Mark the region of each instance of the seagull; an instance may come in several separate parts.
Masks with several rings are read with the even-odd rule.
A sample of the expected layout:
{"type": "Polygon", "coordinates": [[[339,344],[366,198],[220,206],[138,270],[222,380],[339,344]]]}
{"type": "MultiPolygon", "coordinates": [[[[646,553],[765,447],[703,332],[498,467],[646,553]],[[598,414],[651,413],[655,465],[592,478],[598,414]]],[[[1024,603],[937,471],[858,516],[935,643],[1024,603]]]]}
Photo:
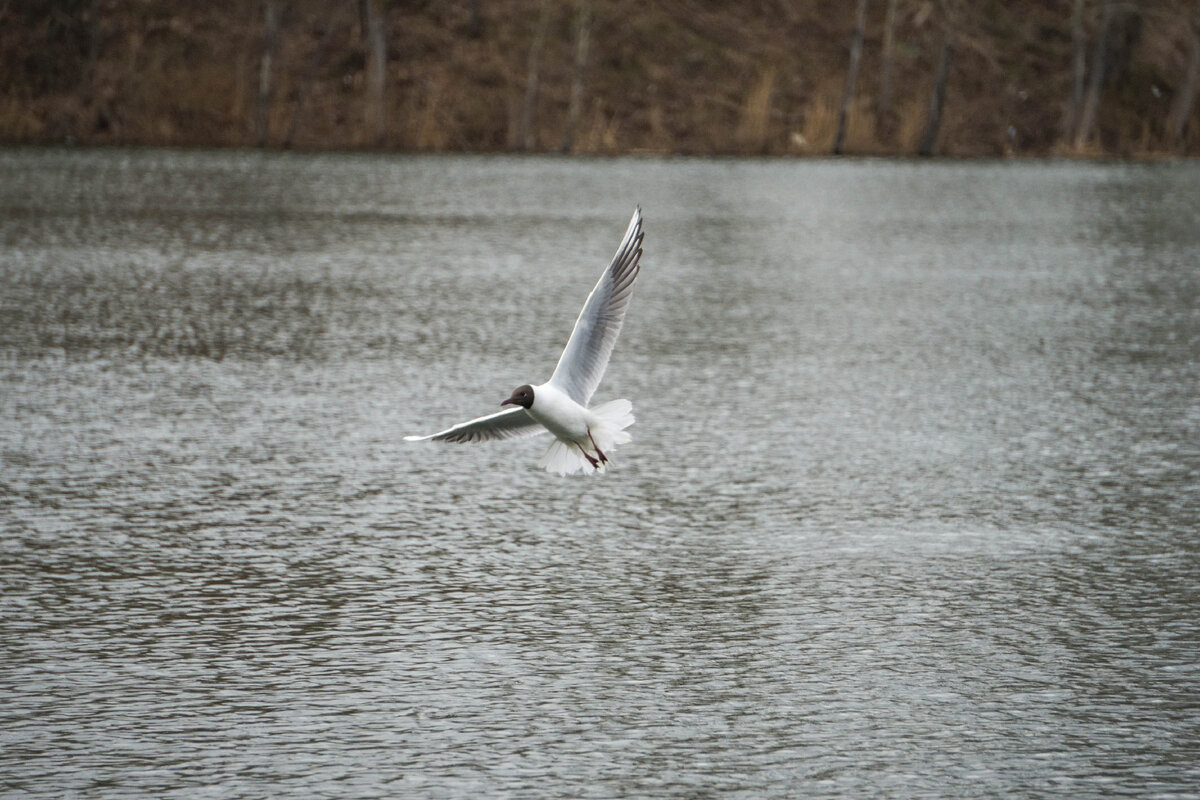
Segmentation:
{"type": "Polygon", "coordinates": [[[626,399],[613,400],[594,407],[587,406],[603,375],[622,326],[639,270],[643,236],[640,206],[634,212],[620,245],[584,304],[566,346],[550,379],[543,384],[518,386],[500,406],[511,406],[501,411],[452,426],[440,432],[424,436],[404,436],[405,441],[429,440],[462,443],[513,439],[549,432],[556,437],[538,463],[545,471],[565,475],[584,471],[603,472],[610,463],[609,452],[632,439],[626,429],[633,424],[632,403],[626,399]]]}

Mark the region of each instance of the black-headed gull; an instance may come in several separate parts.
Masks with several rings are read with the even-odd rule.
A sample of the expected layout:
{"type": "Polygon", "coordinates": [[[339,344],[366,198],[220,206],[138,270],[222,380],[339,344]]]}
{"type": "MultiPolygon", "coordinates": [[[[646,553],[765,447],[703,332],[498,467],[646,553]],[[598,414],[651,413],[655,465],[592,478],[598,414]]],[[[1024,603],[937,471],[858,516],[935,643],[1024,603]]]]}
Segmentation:
{"type": "Polygon", "coordinates": [[[539,462],[547,471],[567,475],[589,468],[601,472],[609,462],[607,453],[632,439],[626,429],[634,423],[631,402],[625,399],[613,400],[590,409],[587,404],[601,380],[621,328],[639,269],[643,233],[640,207],[635,210],[621,244],[583,306],[567,344],[550,379],[544,384],[519,386],[501,405],[513,407],[460,424],[432,435],[403,437],[408,441],[434,440],[457,443],[512,439],[550,431],[556,438],[539,462]]]}

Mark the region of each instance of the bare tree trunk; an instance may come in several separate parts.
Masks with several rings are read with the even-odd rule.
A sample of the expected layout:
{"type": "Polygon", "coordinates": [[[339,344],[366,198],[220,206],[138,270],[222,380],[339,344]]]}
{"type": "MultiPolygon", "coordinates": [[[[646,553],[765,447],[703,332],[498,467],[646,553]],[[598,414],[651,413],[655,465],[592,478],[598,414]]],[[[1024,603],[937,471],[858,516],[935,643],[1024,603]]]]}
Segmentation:
{"type": "Polygon", "coordinates": [[[366,26],[363,32],[366,43],[368,56],[366,66],[366,102],[365,119],[366,129],[372,135],[374,144],[378,146],[383,143],[386,134],[384,99],[387,56],[385,22],[381,0],[363,0],[361,8],[366,26]]]}
{"type": "Polygon", "coordinates": [[[588,55],[592,14],[591,0],[581,0],[578,11],[577,26],[577,34],[572,83],[565,131],[561,149],[569,154],[573,147],[575,133],[582,106],[585,73],[588,55]]]}
{"type": "Polygon", "coordinates": [[[482,11],[482,0],[471,0],[469,8],[469,18],[467,28],[467,33],[470,38],[481,38],[484,32],[484,19],[482,11]]]}
{"type": "Polygon", "coordinates": [[[894,34],[898,0],[888,0],[885,15],[880,66],[880,81],[876,104],[876,123],[877,133],[890,129],[892,66],[894,43],[894,34]]]}
{"type": "Polygon", "coordinates": [[[1077,133],[1082,114],[1086,76],[1086,39],[1083,22],[1085,0],[1072,0],[1072,9],[1071,24],[1073,53],[1071,95],[1063,129],[1066,140],[1073,140],[1077,133]]]}
{"type": "Polygon", "coordinates": [[[1075,132],[1074,147],[1076,151],[1082,151],[1092,137],[1099,108],[1100,96],[1109,59],[1107,50],[1115,9],[1114,0],[1106,0],[1104,7],[1100,28],[1096,35],[1091,72],[1087,85],[1082,107],[1075,132]]]}
{"type": "Polygon", "coordinates": [[[256,107],[256,142],[258,147],[265,147],[269,138],[269,119],[272,91],[272,67],[277,47],[280,22],[280,12],[278,0],[263,0],[266,32],[265,46],[260,63],[259,83],[256,107]]]}
{"type": "Polygon", "coordinates": [[[550,5],[549,0],[541,0],[539,14],[528,58],[526,91],[518,130],[517,145],[522,150],[531,150],[535,144],[536,137],[532,131],[539,86],[540,59],[548,26],[550,5]]]}
{"type": "Polygon", "coordinates": [[[858,0],[855,27],[852,37],[850,51],[850,57],[846,79],[839,109],[837,128],[832,153],[839,156],[843,151],[850,106],[853,100],[854,93],[862,50],[866,18],[867,0],[858,0]]]}
{"type": "Polygon", "coordinates": [[[88,12],[88,53],[81,81],[81,95],[82,103],[85,107],[91,102],[96,66],[98,59],[101,39],[100,18],[100,0],[91,0],[88,12]]]}
{"type": "Polygon", "coordinates": [[[1200,11],[1190,22],[1190,31],[1191,35],[1188,61],[1168,118],[1168,132],[1174,145],[1181,146],[1194,103],[1198,84],[1200,80],[1200,11]]]}
{"type": "Polygon", "coordinates": [[[944,107],[945,95],[952,55],[951,35],[947,31],[940,50],[934,80],[926,126],[921,141],[918,152],[919,156],[932,156],[936,151],[936,146],[944,107]]]}

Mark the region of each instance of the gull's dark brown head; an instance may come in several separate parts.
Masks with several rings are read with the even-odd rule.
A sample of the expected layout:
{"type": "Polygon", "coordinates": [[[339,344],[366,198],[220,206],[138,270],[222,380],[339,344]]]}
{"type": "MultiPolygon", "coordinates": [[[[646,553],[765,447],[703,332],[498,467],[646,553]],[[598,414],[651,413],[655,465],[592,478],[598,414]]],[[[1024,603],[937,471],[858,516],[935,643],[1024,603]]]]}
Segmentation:
{"type": "Polygon", "coordinates": [[[529,385],[523,385],[513,390],[512,395],[507,399],[502,401],[501,405],[507,405],[509,404],[518,405],[528,409],[532,406],[534,399],[534,393],[533,388],[529,385]]]}

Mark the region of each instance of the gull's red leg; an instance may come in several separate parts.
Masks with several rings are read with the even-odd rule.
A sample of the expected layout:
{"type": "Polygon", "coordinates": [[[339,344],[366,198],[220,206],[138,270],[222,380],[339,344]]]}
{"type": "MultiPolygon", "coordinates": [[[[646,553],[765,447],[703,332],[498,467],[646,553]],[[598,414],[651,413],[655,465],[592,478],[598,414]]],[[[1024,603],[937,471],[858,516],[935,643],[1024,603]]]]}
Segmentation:
{"type": "Polygon", "coordinates": [[[589,427],[588,431],[588,435],[591,442],[595,451],[599,457],[600,462],[608,463],[609,460],[596,444],[589,427]]]}
{"type": "Polygon", "coordinates": [[[580,445],[576,443],[579,448],[581,452],[591,465],[595,469],[599,469],[600,463],[597,459],[592,456],[580,445]]]}

